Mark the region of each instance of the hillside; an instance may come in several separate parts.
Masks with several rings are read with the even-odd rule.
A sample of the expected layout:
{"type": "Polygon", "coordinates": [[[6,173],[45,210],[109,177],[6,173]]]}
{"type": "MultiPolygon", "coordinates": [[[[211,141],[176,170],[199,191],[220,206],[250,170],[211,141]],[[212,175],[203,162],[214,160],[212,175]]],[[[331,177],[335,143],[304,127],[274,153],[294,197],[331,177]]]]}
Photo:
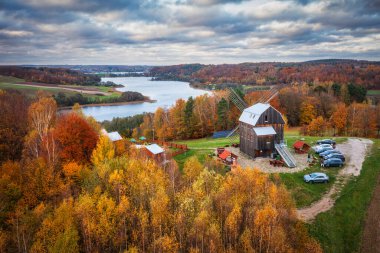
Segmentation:
{"type": "Polygon", "coordinates": [[[342,84],[354,83],[363,86],[368,89],[380,89],[380,62],[376,62],[352,60],[327,59],[329,60],[318,60],[296,63],[298,62],[288,63],[269,62],[257,63],[226,64],[214,65],[190,64],[156,67],[151,69],[150,74],[158,80],[182,80],[194,83],[209,84],[207,83],[220,84],[233,83],[249,85],[272,85],[282,83],[289,84],[299,82],[313,83],[324,82],[334,82],[342,84]]]}
{"type": "Polygon", "coordinates": [[[33,82],[55,84],[67,84],[88,86],[89,85],[99,85],[101,80],[99,76],[86,74],[82,72],[65,68],[32,67],[10,66],[0,66],[0,75],[7,76],[11,76],[23,79],[28,82],[33,82]]]}

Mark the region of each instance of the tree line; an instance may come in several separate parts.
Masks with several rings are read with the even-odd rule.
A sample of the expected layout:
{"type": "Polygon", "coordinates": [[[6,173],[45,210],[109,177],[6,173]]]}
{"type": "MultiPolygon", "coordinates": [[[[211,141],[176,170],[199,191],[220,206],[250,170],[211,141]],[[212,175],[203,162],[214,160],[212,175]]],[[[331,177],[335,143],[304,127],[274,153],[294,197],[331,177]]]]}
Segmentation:
{"type": "Polygon", "coordinates": [[[354,83],[369,89],[380,89],[380,66],[379,62],[360,61],[350,60],[326,60],[324,61],[316,61],[296,63],[251,63],[231,64],[213,65],[189,64],[155,67],[150,70],[150,75],[159,80],[180,80],[203,84],[222,84],[231,83],[251,85],[275,85],[280,83],[284,84],[329,82],[330,81],[343,84],[354,83]]]}
{"type": "Polygon", "coordinates": [[[175,162],[171,161],[164,166],[160,166],[132,147],[113,143],[105,136],[100,135],[100,126],[90,117],[86,117],[76,105],[70,113],[57,115],[55,100],[41,92],[36,100],[29,101],[20,93],[1,92],[0,104],[7,107],[0,117],[2,134],[8,133],[7,129],[21,130],[12,134],[16,137],[0,139],[0,149],[2,153],[0,164],[0,252],[7,252],[291,252],[322,252],[319,244],[309,236],[305,225],[297,219],[293,201],[277,176],[271,177],[254,169],[237,169],[226,175],[219,174],[221,167],[211,157],[202,164],[194,157],[187,160],[181,173],[175,162]],[[17,139],[22,141],[16,153],[6,142],[17,139]],[[15,110],[23,114],[15,117],[15,110]],[[17,99],[17,107],[12,107],[17,99]]]}
{"type": "Polygon", "coordinates": [[[85,96],[80,93],[77,93],[73,95],[67,95],[63,92],[59,92],[52,97],[57,101],[58,106],[72,106],[77,103],[81,105],[92,104],[111,103],[132,102],[139,101],[143,101],[148,99],[140,93],[131,91],[121,92],[121,94],[119,97],[115,96],[116,97],[103,97],[100,93],[97,97],[91,96],[85,96]]]}

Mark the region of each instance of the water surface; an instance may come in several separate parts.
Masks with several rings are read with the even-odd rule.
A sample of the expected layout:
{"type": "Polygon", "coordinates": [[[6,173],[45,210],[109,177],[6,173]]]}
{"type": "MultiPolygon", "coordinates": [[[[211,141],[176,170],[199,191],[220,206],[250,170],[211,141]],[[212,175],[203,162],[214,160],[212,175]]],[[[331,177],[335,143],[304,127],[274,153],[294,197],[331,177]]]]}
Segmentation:
{"type": "Polygon", "coordinates": [[[151,77],[109,77],[105,78],[102,78],[102,82],[111,81],[115,83],[124,85],[126,87],[119,88],[116,90],[123,91],[135,91],[139,92],[153,100],[158,100],[154,103],[148,103],[148,102],[137,104],[133,104],[113,106],[100,106],[83,108],[84,114],[93,116],[97,121],[110,120],[115,117],[125,117],[143,113],[146,112],[154,112],[159,107],[169,107],[173,105],[178,98],[186,99],[191,96],[195,97],[211,92],[192,88],[187,82],[171,81],[150,81],[151,77]]]}

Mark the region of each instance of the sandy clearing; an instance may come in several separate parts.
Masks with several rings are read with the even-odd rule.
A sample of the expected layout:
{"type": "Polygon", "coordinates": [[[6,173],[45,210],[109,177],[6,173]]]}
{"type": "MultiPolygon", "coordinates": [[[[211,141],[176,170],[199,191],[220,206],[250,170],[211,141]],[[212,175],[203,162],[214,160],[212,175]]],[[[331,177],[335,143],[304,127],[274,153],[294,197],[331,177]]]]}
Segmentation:
{"type": "Polygon", "coordinates": [[[350,138],[347,142],[337,145],[337,149],[341,151],[345,155],[346,159],[346,164],[342,170],[338,174],[336,181],[329,191],[318,201],[312,204],[311,206],[303,208],[297,210],[298,216],[301,219],[307,222],[311,221],[320,213],[327,211],[332,208],[339,193],[342,188],[347,182],[350,176],[359,176],[362,168],[362,163],[364,162],[366,154],[370,149],[372,145],[373,141],[366,139],[362,139],[350,138]]]}
{"type": "Polygon", "coordinates": [[[239,156],[237,162],[242,168],[257,168],[262,171],[266,173],[293,173],[301,171],[308,167],[307,154],[295,154],[292,148],[289,148],[289,150],[296,160],[297,164],[296,168],[280,167],[275,167],[269,164],[270,159],[257,157],[258,158],[253,159],[241,152],[239,148],[227,147],[226,149],[239,156]]]}

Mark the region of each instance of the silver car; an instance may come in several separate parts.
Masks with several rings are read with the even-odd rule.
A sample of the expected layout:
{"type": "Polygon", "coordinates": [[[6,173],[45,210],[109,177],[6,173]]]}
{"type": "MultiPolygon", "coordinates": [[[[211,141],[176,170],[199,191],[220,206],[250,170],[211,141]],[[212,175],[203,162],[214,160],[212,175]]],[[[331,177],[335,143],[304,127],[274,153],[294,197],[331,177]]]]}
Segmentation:
{"type": "Polygon", "coordinates": [[[307,183],[327,183],[329,182],[329,178],[325,173],[315,172],[310,174],[304,175],[304,181],[307,183]]]}

